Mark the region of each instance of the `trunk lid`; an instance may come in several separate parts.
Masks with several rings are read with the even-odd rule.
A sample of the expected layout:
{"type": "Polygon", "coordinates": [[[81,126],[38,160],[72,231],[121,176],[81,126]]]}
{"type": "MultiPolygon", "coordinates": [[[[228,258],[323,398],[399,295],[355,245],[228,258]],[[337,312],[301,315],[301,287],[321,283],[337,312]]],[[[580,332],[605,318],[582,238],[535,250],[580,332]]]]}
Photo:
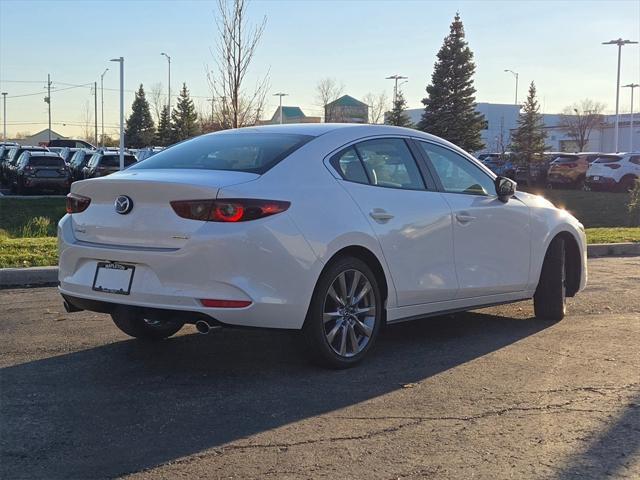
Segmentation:
{"type": "Polygon", "coordinates": [[[217,197],[219,189],[228,186],[252,181],[260,177],[255,173],[212,170],[180,170],[176,169],[156,170],[134,169],[111,175],[107,177],[76,182],[72,186],[72,192],[91,198],[90,206],[83,212],[72,215],[74,234],[78,240],[109,245],[160,248],[181,248],[188,240],[190,236],[203,226],[204,222],[181,218],[173,210],[169,202],[176,200],[212,199],[217,197]],[[127,196],[134,205],[126,215],[117,213],[115,207],[116,199],[121,196],[127,196]]]}

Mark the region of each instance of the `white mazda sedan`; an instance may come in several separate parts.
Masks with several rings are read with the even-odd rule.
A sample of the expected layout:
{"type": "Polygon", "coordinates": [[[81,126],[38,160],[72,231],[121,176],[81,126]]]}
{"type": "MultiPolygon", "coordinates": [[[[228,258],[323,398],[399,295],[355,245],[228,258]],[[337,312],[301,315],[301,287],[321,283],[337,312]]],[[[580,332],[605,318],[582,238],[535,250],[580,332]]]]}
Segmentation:
{"type": "Polygon", "coordinates": [[[220,326],[260,327],[301,330],[314,356],[330,367],[348,367],[360,361],[374,345],[381,325],[533,298],[536,317],[551,321],[564,318],[566,297],[576,295],[586,284],[586,247],[583,227],[574,217],[540,197],[516,191],[512,180],[496,176],[463,150],[439,138],[408,129],[385,126],[341,124],[308,124],[246,128],[203,135],[171,147],[140,163],[108,177],[75,182],[67,199],[67,215],[59,222],[60,290],[68,311],[86,310],[109,313],[117,326],[128,335],[142,339],[162,339],[173,335],[187,322],[203,333],[220,326]]]}

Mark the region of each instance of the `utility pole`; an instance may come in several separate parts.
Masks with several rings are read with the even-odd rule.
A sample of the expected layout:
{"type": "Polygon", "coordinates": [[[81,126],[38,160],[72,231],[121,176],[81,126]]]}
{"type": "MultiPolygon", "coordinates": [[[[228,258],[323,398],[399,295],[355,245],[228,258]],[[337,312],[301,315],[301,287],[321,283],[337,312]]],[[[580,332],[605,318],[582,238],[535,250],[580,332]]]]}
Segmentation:
{"type": "Polygon", "coordinates": [[[514,71],[509,69],[505,69],[504,72],[511,73],[515,78],[515,100],[514,104],[518,106],[518,87],[519,75],[518,73],[514,71]]]}
{"type": "Polygon", "coordinates": [[[48,74],[47,87],[47,97],[45,97],[45,101],[48,105],[48,140],[50,143],[51,139],[51,100],[50,91],[51,85],[50,74],[48,74]]]}
{"type": "Polygon", "coordinates": [[[95,146],[98,146],[98,124],[97,103],[97,82],[94,82],[94,132],[95,146]]]}
{"type": "Polygon", "coordinates": [[[274,96],[278,96],[279,98],[279,123],[282,124],[283,122],[282,102],[282,98],[283,96],[287,96],[289,94],[278,92],[280,93],[275,93],[274,96]]]}
{"type": "Polygon", "coordinates": [[[6,102],[7,92],[2,92],[3,100],[3,138],[6,142],[7,139],[6,126],[6,102]]]}
{"type": "Polygon", "coordinates": [[[102,73],[100,77],[101,83],[101,143],[103,147],[104,145],[104,95],[103,80],[105,75],[109,69],[107,67],[103,73],[102,73]]]}
{"type": "Polygon", "coordinates": [[[167,54],[164,52],[162,52],[161,55],[166,57],[168,62],[168,95],[167,104],[169,112],[170,114],[171,112],[171,57],[167,54]]]}
{"type": "Polygon", "coordinates": [[[619,39],[606,42],[602,42],[603,45],[618,45],[617,77],[616,90],[615,126],[614,133],[614,148],[616,153],[619,152],[619,147],[618,143],[619,137],[619,102],[620,82],[621,60],[621,50],[623,45],[632,44],[637,44],[637,41],[624,40],[620,37],[619,39]]]}
{"type": "Polygon", "coordinates": [[[632,84],[625,85],[621,88],[631,88],[631,97],[630,120],[630,152],[634,152],[634,129],[633,131],[634,123],[634,90],[636,87],[640,87],[640,84],[630,83],[632,84]]]}
{"type": "Polygon", "coordinates": [[[385,77],[385,79],[391,79],[395,81],[394,88],[393,101],[394,106],[396,104],[397,98],[398,84],[398,80],[403,79],[408,79],[408,77],[396,74],[388,77],[385,77]]]}
{"type": "Polygon", "coordinates": [[[111,59],[111,61],[120,63],[120,130],[119,153],[119,164],[120,170],[124,170],[124,103],[124,58],[122,57],[111,59]]]}

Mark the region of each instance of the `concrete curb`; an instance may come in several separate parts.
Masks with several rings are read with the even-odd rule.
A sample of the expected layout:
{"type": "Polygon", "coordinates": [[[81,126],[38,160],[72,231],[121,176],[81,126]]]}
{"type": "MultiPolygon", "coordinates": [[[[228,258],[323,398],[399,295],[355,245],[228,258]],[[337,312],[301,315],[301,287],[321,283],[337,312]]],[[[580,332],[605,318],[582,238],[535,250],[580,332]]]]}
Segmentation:
{"type": "MultiPolygon", "coordinates": [[[[56,285],[58,281],[58,267],[49,267],[9,268],[0,269],[0,288],[35,286],[56,285]]],[[[593,258],[613,256],[640,256],[640,243],[615,243],[613,244],[594,244],[588,245],[587,249],[588,257],[593,258]]]]}

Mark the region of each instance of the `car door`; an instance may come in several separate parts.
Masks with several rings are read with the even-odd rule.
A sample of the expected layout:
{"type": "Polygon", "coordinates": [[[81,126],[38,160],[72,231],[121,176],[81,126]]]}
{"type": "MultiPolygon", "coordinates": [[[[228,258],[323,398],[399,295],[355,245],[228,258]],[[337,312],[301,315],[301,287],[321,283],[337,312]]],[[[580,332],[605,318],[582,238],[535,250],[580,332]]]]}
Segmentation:
{"type": "Polygon", "coordinates": [[[526,289],[529,275],[531,247],[530,214],[528,207],[518,199],[512,198],[505,203],[498,199],[492,177],[469,159],[451,149],[429,142],[419,140],[418,144],[431,171],[439,184],[443,197],[451,208],[453,215],[454,253],[459,286],[458,298],[468,298],[522,291],[526,289]]]}
{"type": "Polygon", "coordinates": [[[367,218],[379,241],[396,289],[398,306],[406,306],[454,299],[458,288],[453,259],[453,244],[451,210],[440,194],[435,189],[435,184],[425,169],[421,171],[406,139],[386,137],[362,141],[342,150],[331,158],[331,164],[342,178],[341,183],[367,218]]]}

